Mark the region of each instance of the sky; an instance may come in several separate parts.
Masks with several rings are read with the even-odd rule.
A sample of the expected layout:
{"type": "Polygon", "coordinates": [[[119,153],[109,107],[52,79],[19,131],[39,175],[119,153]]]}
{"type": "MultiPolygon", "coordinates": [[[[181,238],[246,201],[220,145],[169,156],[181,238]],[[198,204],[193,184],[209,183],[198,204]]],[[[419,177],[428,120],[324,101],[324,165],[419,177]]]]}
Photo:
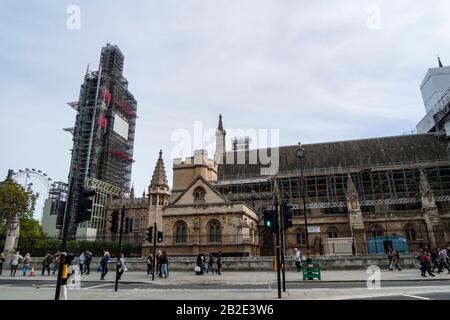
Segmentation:
{"type": "MultiPolygon", "coordinates": [[[[446,0],[417,1],[347,0],[336,1],[270,0],[203,0],[87,1],[3,0],[0,11],[0,148],[0,174],[6,177],[8,169],[34,168],[47,173],[55,181],[67,181],[73,137],[61,129],[74,126],[75,112],[65,103],[77,100],[87,65],[93,70],[98,69],[100,50],[107,42],[118,45],[125,56],[124,76],[129,80],[129,88],[138,102],[138,111],[132,180],[137,194],[141,194],[150,182],[159,150],[162,149],[170,186],[172,177],[172,160],[177,143],[173,137],[182,130],[194,134],[194,125],[200,123],[204,131],[214,129],[221,113],[225,128],[229,133],[234,129],[279,130],[279,145],[288,145],[398,135],[411,133],[425,112],[419,87],[428,69],[437,66],[436,54],[440,55],[445,66],[450,64],[450,2],[446,0]]],[[[45,187],[37,181],[33,185],[42,194],[34,217],[41,218],[45,187]]],[[[194,150],[211,142],[193,139],[192,147],[184,150],[182,156],[190,156],[194,150]]]]}

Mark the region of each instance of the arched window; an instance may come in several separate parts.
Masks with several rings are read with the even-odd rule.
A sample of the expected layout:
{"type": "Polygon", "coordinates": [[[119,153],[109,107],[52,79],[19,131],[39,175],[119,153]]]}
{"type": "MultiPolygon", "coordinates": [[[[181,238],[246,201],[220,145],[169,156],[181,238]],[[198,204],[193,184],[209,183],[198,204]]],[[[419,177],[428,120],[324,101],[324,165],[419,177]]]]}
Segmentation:
{"type": "Polygon", "coordinates": [[[306,245],[306,235],[305,231],[301,230],[299,230],[296,235],[297,246],[298,245],[306,245]]]}
{"type": "Polygon", "coordinates": [[[379,225],[373,225],[370,229],[370,233],[372,237],[383,237],[384,235],[384,229],[379,225]]]}
{"type": "Polygon", "coordinates": [[[194,202],[204,202],[205,200],[205,195],[206,193],[204,188],[199,186],[195,189],[193,194],[194,196],[194,202]]]}
{"type": "Polygon", "coordinates": [[[338,238],[338,230],[335,226],[331,226],[328,230],[328,238],[338,238]]]}
{"type": "Polygon", "coordinates": [[[410,241],[416,241],[416,233],[414,228],[413,225],[409,224],[406,224],[404,228],[404,232],[407,240],[410,241]]]}
{"type": "Polygon", "coordinates": [[[209,242],[214,243],[219,243],[222,241],[221,236],[221,226],[219,221],[215,220],[213,220],[213,221],[209,223],[209,242]]]}
{"type": "Polygon", "coordinates": [[[175,232],[175,243],[179,244],[186,243],[187,243],[187,226],[185,222],[184,221],[180,221],[176,223],[175,232]]]}

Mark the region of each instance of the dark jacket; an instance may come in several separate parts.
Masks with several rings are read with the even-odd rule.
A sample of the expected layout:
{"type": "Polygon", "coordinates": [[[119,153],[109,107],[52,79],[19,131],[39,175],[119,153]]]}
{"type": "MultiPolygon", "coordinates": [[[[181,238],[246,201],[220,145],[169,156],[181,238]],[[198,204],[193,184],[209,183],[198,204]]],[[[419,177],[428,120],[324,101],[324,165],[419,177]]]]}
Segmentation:
{"type": "Polygon", "coordinates": [[[168,259],[166,255],[162,255],[160,259],[160,263],[161,265],[164,264],[168,264],[168,259]]]}

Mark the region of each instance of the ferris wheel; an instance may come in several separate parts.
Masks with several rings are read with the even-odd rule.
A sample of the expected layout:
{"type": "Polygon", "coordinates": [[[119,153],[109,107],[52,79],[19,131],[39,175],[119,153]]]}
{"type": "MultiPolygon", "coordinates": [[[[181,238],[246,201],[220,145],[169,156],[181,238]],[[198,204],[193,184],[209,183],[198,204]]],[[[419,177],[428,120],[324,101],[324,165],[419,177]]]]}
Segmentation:
{"type": "Polygon", "coordinates": [[[34,178],[41,182],[46,188],[48,192],[49,192],[54,185],[53,180],[46,173],[41,170],[33,169],[35,168],[29,169],[27,168],[23,170],[21,169],[16,172],[11,172],[11,177],[16,183],[21,184],[20,180],[25,179],[24,187],[25,189],[29,186],[34,184],[33,183],[29,181],[34,178]]]}

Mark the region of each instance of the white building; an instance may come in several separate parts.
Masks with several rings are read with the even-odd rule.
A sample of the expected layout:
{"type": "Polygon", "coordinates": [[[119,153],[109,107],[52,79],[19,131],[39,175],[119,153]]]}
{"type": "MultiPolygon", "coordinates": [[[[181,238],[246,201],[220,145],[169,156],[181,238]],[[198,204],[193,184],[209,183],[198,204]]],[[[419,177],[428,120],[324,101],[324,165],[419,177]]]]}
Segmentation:
{"type": "Polygon", "coordinates": [[[439,60],[439,67],[429,69],[421,85],[421,90],[424,103],[427,114],[425,116],[419,123],[416,128],[418,133],[425,133],[433,131],[435,127],[435,123],[434,116],[445,107],[450,99],[450,66],[444,67],[440,59],[439,60]]]}

